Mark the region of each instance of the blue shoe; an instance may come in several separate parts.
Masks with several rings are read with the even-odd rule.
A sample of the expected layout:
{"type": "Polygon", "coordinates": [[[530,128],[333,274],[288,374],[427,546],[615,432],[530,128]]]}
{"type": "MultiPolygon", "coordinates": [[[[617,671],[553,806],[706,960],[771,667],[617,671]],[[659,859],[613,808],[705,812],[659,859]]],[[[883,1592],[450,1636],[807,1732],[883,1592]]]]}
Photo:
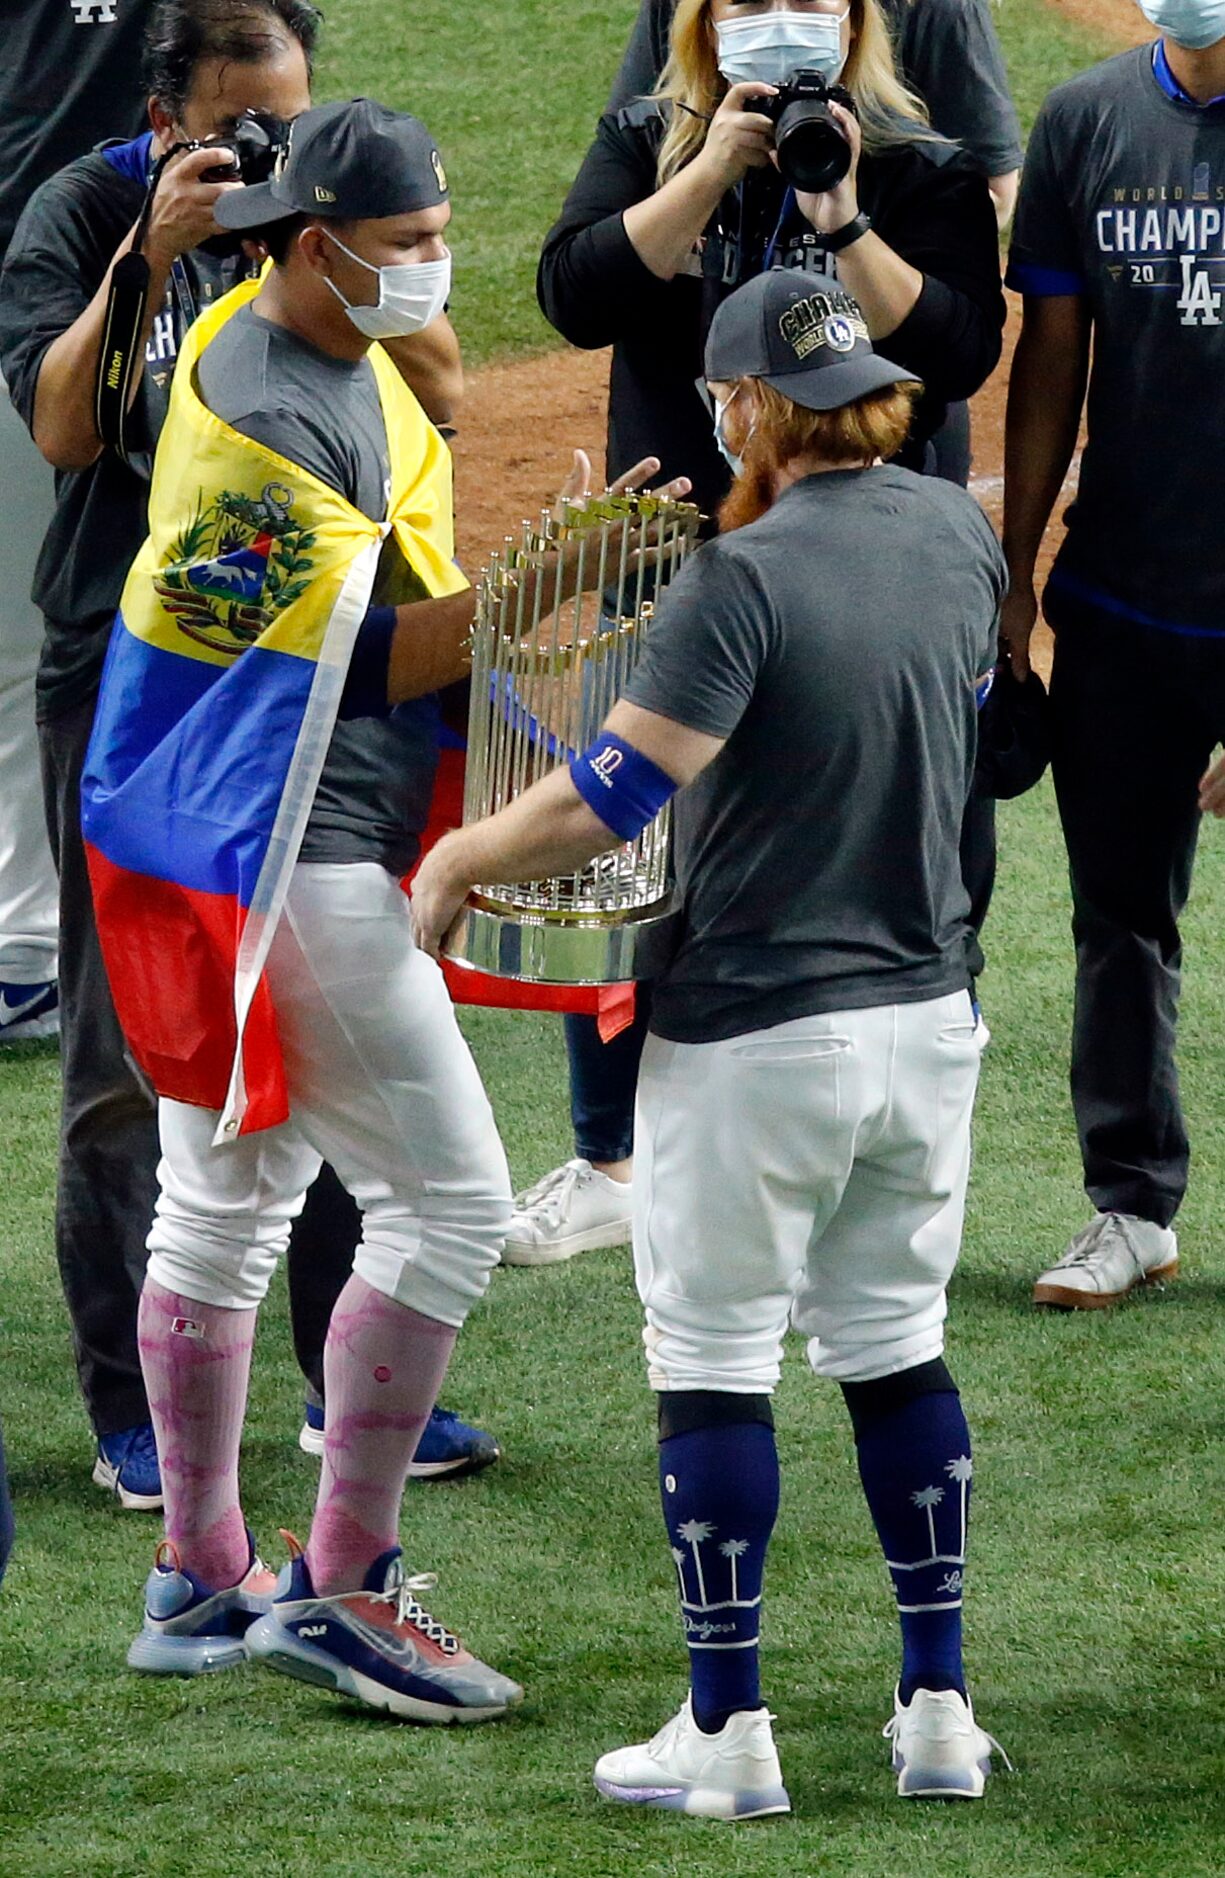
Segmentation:
{"type": "MultiPolygon", "coordinates": [[[[423,1432],[409,1471],[409,1478],[425,1479],[453,1477],[482,1470],[500,1460],[500,1449],[496,1439],[486,1432],[464,1423],[455,1412],[435,1407],[423,1432]]],[[[304,1409],[304,1420],[298,1436],[300,1448],[306,1453],[321,1457],[324,1449],[324,1408],[307,1399],[304,1409]]]]}
{"type": "Polygon", "coordinates": [[[302,1550],[287,1532],[292,1558],[278,1581],[277,1597],[268,1614],[253,1624],[246,1637],[246,1654],[282,1674],[340,1693],[403,1719],[432,1724],[471,1723],[496,1718],[523,1700],[521,1687],[477,1659],[418,1603],[413,1593],[434,1586],[433,1574],[405,1578],[399,1547],[388,1549],[373,1563],[360,1590],[325,1598],[316,1595],[302,1550]]]}
{"type": "Polygon", "coordinates": [[[436,1406],[423,1432],[409,1470],[409,1478],[423,1479],[453,1477],[479,1471],[500,1460],[500,1447],[492,1435],[462,1421],[456,1413],[436,1406]]]}
{"type": "Polygon", "coordinates": [[[59,1032],[59,1010],[58,987],[54,980],[37,984],[0,983],[0,1044],[32,1041],[57,1036],[59,1032]]]}
{"type": "Polygon", "coordinates": [[[237,1585],[217,1592],[181,1566],[175,1546],[164,1539],[156,1549],[154,1566],[145,1586],[145,1613],[142,1628],[128,1650],[128,1667],[146,1674],[190,1676],[217,1672],[239,1665],[247,1659],[243,1638],[254,1620],[271,1609],[277,1581],[256,1554],[249,1532],[251,1565],[237,1585]]]}
{"type": "Polygon", "coordinates": [[[323,1405],[308,1397],[304,1405],[304,1420],[300,1430],[298,1440],[300,1449],[304,1452],[320,1458],[324,1450],[324,1436],[325,1414],[323,1405]]]}
{"type": "Polygon", "coordinates": [[[129,1510],[159,1511],[163,1504],[161,1477],[152,1424],[147,1422],[99,1438],[92,1479],[95,1484],[115,1494],[122,1508],[129,1510]]]}

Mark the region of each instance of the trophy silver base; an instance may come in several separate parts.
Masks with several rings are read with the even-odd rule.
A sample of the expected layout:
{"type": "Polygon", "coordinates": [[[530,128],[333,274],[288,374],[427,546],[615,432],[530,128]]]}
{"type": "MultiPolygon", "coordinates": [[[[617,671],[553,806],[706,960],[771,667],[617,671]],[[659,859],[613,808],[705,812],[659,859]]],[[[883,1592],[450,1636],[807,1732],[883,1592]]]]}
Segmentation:
{"type": "Polygon", "coordinates": [[[512,912],[475,894],[463,909],[443,950],[453,964],[509,980],[546,985],[595,986],[627,982],[643,976],[644,943],[672,914],[676,902],[672,895],[634,912],[599,917],[572,912],[538,913],[512,912]]]}

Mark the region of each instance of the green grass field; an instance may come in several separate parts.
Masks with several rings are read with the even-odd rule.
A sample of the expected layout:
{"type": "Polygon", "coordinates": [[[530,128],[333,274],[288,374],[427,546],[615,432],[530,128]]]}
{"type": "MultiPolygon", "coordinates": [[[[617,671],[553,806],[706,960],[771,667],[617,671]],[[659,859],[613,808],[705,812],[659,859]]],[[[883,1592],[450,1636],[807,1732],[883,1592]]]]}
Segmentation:
{"type": "MultiPolygon", "coordinates": [[[[796,1347],[779,1397],[785,1499],[768,1582],[764,1671],[795,1817],[738,1830],[606,1806],[589,1785],[597,1753],[655,1730],[681,1699],[685,1667],[655,1496],[652,1405],[643,1380],[628,1254],[597,1253],[551,1272],[500,1272],[460,1343],[446,1398],[498,1432],[506,1460],[470,1485],[413,1488],[403,1522],[410,1564],[440,1573],[437,1612],[528,1688],[527,1706],[507,1724],[459,1732],[403,1729],[252,1669],[199,1684],[139,1681],[122,1668],[156,1527],[111,1505],[89,1483],[89,1438],[76,1394],[50,1239],[57,1059],[36,1047],[0,1053],[5,1159],[2,1405],[21,1533],[0,1606],[0,1878],[554,1878],[804,1878],[827,1873],[856,1878],[1208,1878],[1225,1870],[1225,1583],[1220,1538],[1220,1407],[1225,1376],[1225,1126],[1221,1118],[1225,986],[1214,960],[1225,904],[1225,829],[1207,828],[1190,918],[1181,1061],[1197,1159],[1181,1226],[1185,1276],[1178,1286],[1107,1316],[1040,1317],[1028,1308],[1029,1282],[1085,1217],[1065,1086],[1071,967],[1063,863],[1049,785],[1003,811],[1001,874],[983,991],[994,1039],[985,1061],[965,1258],[953,1290],[950,1352],[974,1425],[978,1471],[967,1631],[979,1713],[1018,1763],[975,1809],[907,1809],[895,1799],[879,1729],[888,1714],[896,1651],[889,1588],[860,1498],[841,1398],[808,1377],[796,1347]]],[[[437,128],[456,176],[460,326],[477,357],[542,342],[529,290],[535,243],[577,161],[633,0],[506,0],[499,8],[336,0],[323,87],[415,103],[437,128]],[[403,12],[413,24],[389,49],[376,21],[403,12]]],[[[465,1018],[520,1181],[568,1152],[561,1036],[551,1019],[480,1014],[465,1018]]],[[[295,1448],[301,1397],[279,1284],[263,1317],[244,1459],[248,1510],[266,1551],[279,1559],[276,1526],[307,1527],[316,1468],[295,1448]]],[[[1006,0],[1000,16],[1025,102],[1096,51],[1030,0],[1006,0]]]]}

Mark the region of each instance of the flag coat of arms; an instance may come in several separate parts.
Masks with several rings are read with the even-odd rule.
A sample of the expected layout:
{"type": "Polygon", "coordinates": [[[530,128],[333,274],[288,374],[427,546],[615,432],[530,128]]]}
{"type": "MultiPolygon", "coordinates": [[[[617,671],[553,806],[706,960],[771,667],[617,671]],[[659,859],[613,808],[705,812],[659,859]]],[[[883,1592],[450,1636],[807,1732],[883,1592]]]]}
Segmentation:
{"type": "Polygon", "coordinates": [[[453,559],[450,452],[378,345],[371,350],[392,461],[387,520],[376,524],[312,474],[231,429],[204,406],[195,387],[195,363],[225,322],[259,290],[249,281],[221,300],[193,325],[178,361],[150,492],[150,533],[128,576],[112,634],[82,786],[82,818],[101,943],[119,1019],[133,1054],[159,1094],[220,1111],[218,1139],[275,1125],[289,1115],[284,1071],[264,968],[331,738],[357,632],[370,603],[382,545],[392,537],[418,590],[437,598],[467,586],[453,559]]]}

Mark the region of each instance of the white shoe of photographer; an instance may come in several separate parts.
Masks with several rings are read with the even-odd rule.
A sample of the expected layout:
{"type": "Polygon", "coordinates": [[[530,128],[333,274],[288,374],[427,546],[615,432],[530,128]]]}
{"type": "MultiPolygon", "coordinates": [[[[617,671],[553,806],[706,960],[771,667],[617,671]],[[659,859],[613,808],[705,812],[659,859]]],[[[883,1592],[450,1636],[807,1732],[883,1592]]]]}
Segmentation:
{"type": "Polygon", "coordinates": [[[507,1265],[536,1266],[562,1262],[581,1252],[630,1243],[632,1192],[631,1183],[618,1181],[596,1170],[587,1159],[576,1158],[555,1169],[514,1199],[515,1209],[501,1260],[507,1265]]]}

